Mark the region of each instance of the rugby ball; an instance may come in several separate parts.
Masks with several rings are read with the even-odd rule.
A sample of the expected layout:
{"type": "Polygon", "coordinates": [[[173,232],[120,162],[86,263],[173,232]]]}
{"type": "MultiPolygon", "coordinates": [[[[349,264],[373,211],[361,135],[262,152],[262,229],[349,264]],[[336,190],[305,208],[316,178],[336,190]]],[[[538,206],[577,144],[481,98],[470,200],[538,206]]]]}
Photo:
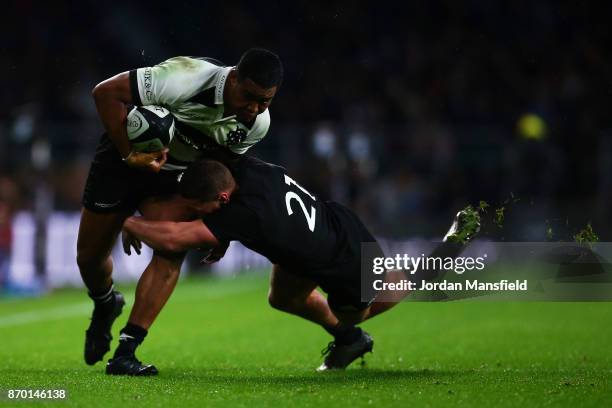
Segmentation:
{"type": "Polygon", "coordinates": [[[170,111],[165,108],[158,106],[149,105],[147,106],[136,106],[131,109],[127,116],[127,134],[133,150],[140,152],[152,152],[161,150],[170,143],[174,135],[174,118],[170,111]]]}

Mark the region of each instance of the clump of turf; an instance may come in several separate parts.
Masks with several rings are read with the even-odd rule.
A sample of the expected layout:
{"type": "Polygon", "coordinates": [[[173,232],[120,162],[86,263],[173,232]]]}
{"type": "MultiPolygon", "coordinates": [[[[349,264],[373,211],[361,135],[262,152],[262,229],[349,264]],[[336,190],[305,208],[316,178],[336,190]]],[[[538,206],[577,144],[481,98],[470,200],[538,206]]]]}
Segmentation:
{"type": "Polygon", "coordinates": [[[505,219],[505,213],[507,205],[513,205],[519,202],[521,198],[515,197],[514,192],[510,192],[510,197],[503,202],[501,206],[495,209],[495,215],[493,221],[495,225],[499,228],[503,228],[503,226],[505,219]]]}
{"type": "MultiPolygon", "coordinates": [[[[459,225],[456,232],[447,237],[447,241],[456,243],[465,244],[479,232],[481,225],[481,214],[485,214],[491,205],[482,199],[476,208],[469,205],[462,210],[461,212],[459,225]]],[[[493,223],[499,228],[503,228],[505,216],[506,205],[517,203],[520,199],[515,197],[513,193],[511,193],[511,197],[505,200],[501,207],[494,209],[493,223]]]]}
{"type": "Polygon", "coordinates": [[[497,227],[502,228],[503,226],[505,215],[505,207],[503,206],[495,209],[495,213],[494,222],[497,227]]]}
{"type": "Polygon", "coordinates": [[[591,244],[599,241],[598,235],[594,232],[590,223],[588,223],[585,228],[580,231],[575,235],[574,234],[574,239],[577,243],[586,244],[590,247],[592,246],[591,244]]]}

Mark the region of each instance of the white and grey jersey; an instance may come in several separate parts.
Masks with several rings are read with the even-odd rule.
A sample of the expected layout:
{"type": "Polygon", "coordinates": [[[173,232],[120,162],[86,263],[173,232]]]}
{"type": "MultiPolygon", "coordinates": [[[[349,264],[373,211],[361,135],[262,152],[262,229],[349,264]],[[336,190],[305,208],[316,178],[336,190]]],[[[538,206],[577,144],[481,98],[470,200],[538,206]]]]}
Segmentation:
{"type": "Polygon", "coordinates": [[[170,110],[176,119],[176,133],[169,147],[169,158],[163,169],[168,170],[184,169],[187,164],[196,159],[207,146],[216,145],[225,147],[235,153],[242,154],[266,135],[270,124],[270,116],[268,110],[258,115],[252,124],[246,125],[237,121],[235,115],[224,117],[224,103],[223,98],[225,83],[232,67],[225,67],[210,59],[183,56],[172,58],[152,67],[145,67],[130,71],[129,76],[133,100],[136,105],[157,105],[165,107],[170,110]]]}

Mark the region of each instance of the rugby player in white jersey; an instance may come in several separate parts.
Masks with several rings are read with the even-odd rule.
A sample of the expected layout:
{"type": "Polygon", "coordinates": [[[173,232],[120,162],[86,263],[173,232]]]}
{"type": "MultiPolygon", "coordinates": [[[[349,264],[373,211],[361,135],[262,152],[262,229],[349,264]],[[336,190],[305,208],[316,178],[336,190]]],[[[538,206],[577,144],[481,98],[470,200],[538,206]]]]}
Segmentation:
{"type": "MultiPolygon", "coordinates": [[[[125,219],[137,210],[150,219],[180,219],[188,216],[180,207],[169,205],[166,199],[176,193],[178,175],[190,163],[206,152],[219,149],[235,155],[241,155],[266,135],[270,124],[269,106],[282,81],[283,69],[278,56],[264,49],[251,49],[244,53],[236,66],[226,67],[214,60],[194,57],[175,57],[152,67],[146,67],[121,73],[98,84],[92,92],[100,118],[106,130],[99,143],[85,187],[77,248],[77,261],[82,278],[94,303],[90,326],[87,330],[84,355],[86,363],[91,365],[103,359],[105,353],[110,350],[111,327],[125,303],[122,295],[113,288],[111,251],[125,219]],[[157,105],[167,107],[175,117],[176,133],[167,149],[151,153],[133,152],[127,137],[126,120],[129,105],[157,105]]],[[[135,348],[142,342],[150,326],[173,290],[184,255],[156,253],[141,277],[137,286],[135,302],[128,323],[121,331],[120,344],[113,358],[117,371],[124,374],[145,375],[154,373],[155,367],[142,365],[133,358],[135,348]],[[122,356],[130,357],[122,364],[122,356]]]]}

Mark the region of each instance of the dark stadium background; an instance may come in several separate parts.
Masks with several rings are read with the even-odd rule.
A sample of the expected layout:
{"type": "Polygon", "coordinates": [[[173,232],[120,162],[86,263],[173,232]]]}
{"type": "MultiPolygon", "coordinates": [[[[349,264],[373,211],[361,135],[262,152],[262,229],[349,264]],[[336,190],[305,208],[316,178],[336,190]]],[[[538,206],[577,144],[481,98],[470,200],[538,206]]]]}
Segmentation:
{"type": "Polygon", "coordinates": [[[441,236],[457,209],[484,200],[499,206],[512,197],[521,199],[508,207],[504,229],[490,232],[495,239],[545,241],[547,228],[552,225],[556,239],[568,239],[589,222],[604,241],[611,234],[612,154],[610,105],[612,60],[609,20],[595,2],[564,1],[508,2],[472,1],[364,2],[245,2],[149,1],[145,3],[117,2],[12,2],[4,6],[0,23],[0,74],[3,79],[0,100],[0,259],[6,260],[11,248],[11,218],[22,210],[37,214],[37,227],[44,225],[44,215],[54,211],[79,211],[82,188],[101,128],[90,93],[95,84],[121,71],[154,64],[176,55],[209,56],[234,65],[245,49],[256,45],[277,51],[285,65],[285,81],[271,108],[272,131],[251,153],[287,167],[294,178],[323,197],[337,200],[353,207],[377,235],[397,239],[441,236]],[[545,138],[526,139],[517,123],[528,113],[545,122],[545,138]]]}

